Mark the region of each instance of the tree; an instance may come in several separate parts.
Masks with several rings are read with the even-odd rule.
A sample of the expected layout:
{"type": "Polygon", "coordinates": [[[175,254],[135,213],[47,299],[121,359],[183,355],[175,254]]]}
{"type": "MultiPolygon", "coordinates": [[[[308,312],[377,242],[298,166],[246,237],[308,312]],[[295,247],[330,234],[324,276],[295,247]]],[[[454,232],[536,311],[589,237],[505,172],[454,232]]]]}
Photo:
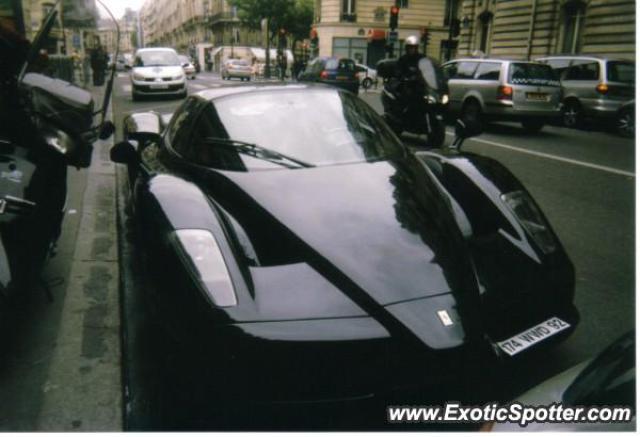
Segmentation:
{"type": "Polygon", "coordinates": [[[283,19],[284,22],[283,26],[291,36],[291,47],[295,47],[295,42],[308,38],[314,15],[314,0],[295,0],[293,7],[287,10],[283,19]]]}

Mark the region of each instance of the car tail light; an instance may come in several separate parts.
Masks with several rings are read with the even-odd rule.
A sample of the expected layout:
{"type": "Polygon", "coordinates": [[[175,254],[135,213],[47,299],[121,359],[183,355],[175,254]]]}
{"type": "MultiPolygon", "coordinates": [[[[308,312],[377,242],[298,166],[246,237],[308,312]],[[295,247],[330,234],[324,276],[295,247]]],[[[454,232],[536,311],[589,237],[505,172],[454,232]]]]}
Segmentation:
{"type": "Polygon", "coordinates": [[[500,100],[512,100],[513,94],[513,88],[509,86],[499,86],[497,92],[497,99],[500,100]]]}
{"type": "Polygon", "coordinates": [[[328,79],[329,75],[328,71],[324,70],[320,73],[320,78],[324,79],[328,79]]]}
{"type": "Polygon", "coordinates": [[[609,90],[609,86],[603,83],[601,83],[597,85],[596,90],[599,93],[603,95],[607,94],[609,90]]]}
{"type": "Polygon", "coordinates": [[[197,280],[200,286],[217,307],[229,307],[237,305],[235,290],[224,258],[215,238],[209,231],[198,229],[179,229],[170,235],[170,239],[176,248],[183,263],[190,272],[193,278],[197,280]]]}

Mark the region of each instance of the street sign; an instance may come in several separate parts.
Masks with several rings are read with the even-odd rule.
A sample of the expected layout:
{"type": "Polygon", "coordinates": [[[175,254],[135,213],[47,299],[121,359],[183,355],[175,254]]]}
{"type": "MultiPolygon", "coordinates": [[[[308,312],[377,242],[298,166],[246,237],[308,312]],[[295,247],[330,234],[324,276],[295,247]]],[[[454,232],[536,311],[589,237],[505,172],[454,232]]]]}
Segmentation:
{"type": "Polygon", "coordinates": [[[389,43],[395,43],[398,39],[398,32],[394,30],[389,32],[389,38],[388,36],[389,43]]]}

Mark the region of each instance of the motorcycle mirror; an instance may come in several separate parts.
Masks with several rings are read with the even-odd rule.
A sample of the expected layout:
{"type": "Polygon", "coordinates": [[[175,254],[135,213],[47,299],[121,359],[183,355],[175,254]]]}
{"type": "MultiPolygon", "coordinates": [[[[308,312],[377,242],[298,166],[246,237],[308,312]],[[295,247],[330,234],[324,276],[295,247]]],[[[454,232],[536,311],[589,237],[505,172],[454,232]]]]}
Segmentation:
{"type": "Polygon", "coordinates": [[[98,135],[99,139],[104,140],[108,139],[114,133],[116,128],[115,127],[114,123],[110,121],[105,121],[102,125],[101,127],[98,135]]]}
{"type": "Polygon", "coordinates": [[[456,122],[456,126],[455,130],[456,136],[460,137],[464,139],[482,134],[482,125],[479,121],[475,120],[464,119],[458,119],[456,122]]]}
{"type": "Polygon", "coordinates": [[[455,132],[456,136],[450,147],[452,149],[459,151],[465,139],[482,134],[482,125],[479,121],[475,120],[464,119],[457,119],[455,126],[455,132]]]}
{"type": "Polygon", "coordinates": [[[124,164],[134,164],[139,161],[139,157],[133,145],[127,141],[123,141],[114,145],[110,150],[110,158],[112,162],[124,164]]]}

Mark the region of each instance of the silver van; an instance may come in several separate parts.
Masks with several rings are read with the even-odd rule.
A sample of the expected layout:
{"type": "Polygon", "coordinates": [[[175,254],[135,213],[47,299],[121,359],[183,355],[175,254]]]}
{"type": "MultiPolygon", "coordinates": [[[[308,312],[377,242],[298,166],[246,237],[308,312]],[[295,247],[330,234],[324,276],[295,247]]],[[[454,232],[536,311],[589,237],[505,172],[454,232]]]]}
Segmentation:
{"type": "Polygon", "coordinates": [[[538,131],[548,122],[559,119],[561,112],[562,90],[558,78],[548,65],[535,62],[498,59],[487,59],[469,58],[450,61],[443,65],[445,76],[448,82],[450,101],[449,106],[451,111],[469,119],[481,119],[489,121],[519,121],[526,130],[533,132],[538,131]]]}
{"type": "Polygon", "coordinates": [[[556,73],[561,81],[564,93],[563,106],[563,121],[566,127],[580,127],[588,116],[600,119],[614,119],[618,111],[624,103],[634,98],[635,92],[635,65],[632,61],[616,60],[586,56],[553,56],[539,59],[539,61],[548,64],[556,73]]]}

